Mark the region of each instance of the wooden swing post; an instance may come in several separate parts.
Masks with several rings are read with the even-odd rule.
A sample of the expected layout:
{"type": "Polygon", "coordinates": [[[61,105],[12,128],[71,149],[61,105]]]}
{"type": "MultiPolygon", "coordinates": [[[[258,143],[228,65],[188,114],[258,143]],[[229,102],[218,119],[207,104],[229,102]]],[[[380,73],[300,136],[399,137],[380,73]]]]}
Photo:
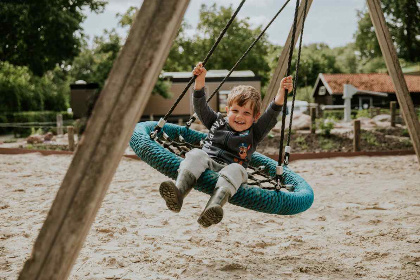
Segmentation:
{"type": "Polygon", "coordinates": [[[414,149],[417,155],[419,166],[420,164],[420,123],[417,118],[412,100],[398,59],[397,54],[388,29],[386,25],[385,17],[381,8],[379,0],[367,0],[370,15],[375,31],[379,44],[387,66],[388,71],[393,83],[400,108],[409,132],[414,149]]]}
{"type": "Polygon", "coordinates": [[[126,42],[115,62],[89,121],[85,132],[79,144],[76,152],[33,248],[32,254],[25,264],[18,279],[67,279],[92,224],[136,124],[144,109],[178,31],[189,0],[145,0],[136,16],[126,42]]]}
{"type": "MultiPolygon", "coordinates": [[[[262,102],[262,111],[264,112],[270,102],[273,100],[277,93],[282,78],[286,75],[288,58],[289,57],[291,41],[293,32],[293,24],[292,26],[287,39],[284,47],[279,58],[277,66],[271,80],[264,98],[262,102]]],[[[299,7],[298,14],[296,30],[295,36],[294,45],[299,41],[299,36],[301,32],[303,23],[304,7],[305,5],[303,0],[299,7]]],[[[307,8],[306,15],[308,15],[309,10],[313,1],[314,0],[307,0],[307,8]]]]}

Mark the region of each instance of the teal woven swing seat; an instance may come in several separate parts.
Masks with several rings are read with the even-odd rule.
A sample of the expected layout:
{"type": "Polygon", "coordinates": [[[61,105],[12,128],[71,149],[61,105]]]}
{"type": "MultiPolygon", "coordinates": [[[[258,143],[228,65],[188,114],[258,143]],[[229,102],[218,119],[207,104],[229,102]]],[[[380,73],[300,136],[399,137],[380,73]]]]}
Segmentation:
{"type": "MultiPolygon", "coordinates": [[[[229,201],[232,204],[240,206],[257,211],[266,213],[284,215],[293,215],[304,211],[311,207],[314,199],[314,194],[312,189],[309,185],[302,177],[286,167],[284,169],[284,176],[285,184],[289,184],[294,186],[294,190],[289,192],[285,191],[269,190],[243,184],[229,201]]],[[[150,121],[139,123],[136,127],[130,141],[130,146],[141,159],[160,172],[175,180],[180,163],[183,159],[163,147],[149,136],[156,126],[157,122],[150,121]]],[[[163,127],[163,131],[172,139],[177,139],[180,134],[188,143],[197,144],[208,135],[185,127],[168,123],[163,127]]],[[[194,187],[197,190],[212,195],[219,174],[210,170],[206,170],[200,177],[194,187]]],[[[265,166],[264,172],[273,177],[275,176],[277,162],[259,153],[255,152],[249,165],[256,167],[265,166]]]]}

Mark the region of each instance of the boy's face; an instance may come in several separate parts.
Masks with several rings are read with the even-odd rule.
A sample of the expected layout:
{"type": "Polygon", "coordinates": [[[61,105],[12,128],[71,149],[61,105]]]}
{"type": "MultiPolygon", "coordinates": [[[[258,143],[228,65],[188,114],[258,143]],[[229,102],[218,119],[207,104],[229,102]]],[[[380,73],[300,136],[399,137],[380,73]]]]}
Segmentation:
{"type": "Polygon", "coordinates": [[[235,102],[233,102],[232,106],[228,107],[229,106],[226,106],[226,110],[228,119],[228,122],[231,128],[238,132],[244,131],[250,128],[254,122],[256,120],[257,120],[260,114],[258,114],[254,116],[252,107],[250,102],[245,103],[244,106],[240,106],[235,102]]]}

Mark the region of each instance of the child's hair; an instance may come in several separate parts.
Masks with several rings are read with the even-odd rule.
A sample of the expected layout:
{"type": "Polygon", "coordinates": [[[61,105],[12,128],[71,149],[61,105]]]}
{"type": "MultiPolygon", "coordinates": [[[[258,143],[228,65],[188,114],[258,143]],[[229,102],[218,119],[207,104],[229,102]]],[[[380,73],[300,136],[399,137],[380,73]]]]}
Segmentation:
{"type": "Polygon", "coordinates": [[[251,107],[253,111],[254,116],[260,113],[261,107],[262,105],[260,93],[253,87],[252,86],[240,85],[241,86],[237,86],[232,89],[228,96],[227,103],[228,107],[231,107],[235,101],[240,107],[244,106],[249,100],[251,103],[251,107]]]}

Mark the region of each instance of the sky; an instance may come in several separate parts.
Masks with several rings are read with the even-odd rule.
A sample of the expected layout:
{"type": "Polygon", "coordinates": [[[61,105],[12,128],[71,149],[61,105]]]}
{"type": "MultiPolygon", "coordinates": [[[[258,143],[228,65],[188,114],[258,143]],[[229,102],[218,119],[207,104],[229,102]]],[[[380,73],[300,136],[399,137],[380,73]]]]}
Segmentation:
{"type": "MultiPolygon", "coordinates": [[[[309,11],[305,25],[303,44],[320,43],[325,43],[332,47],[344,46],[348,43],[354,41],[353,36],[357,28],[357,11],[366,8],[366,0],[314,0],[309,11]]],[[[118,19],[116,17],[117,13],[124,14],[130,6],[141,6],[142,0],[109,0],[104,13],[98,14],[86,12],[87,18],[82,25],[84,32],[92,39],[96,35],[102,35],[104,29],[109,29],[116,28],[118,33],[124,38],[127,33],[127,29],[117,28],[118,19]]],[[[285,2],[287,0],[247,0],[238,15],[238,18],[242,18],[249,17],[250,22],[256,26],[261,25],[265,26],[277,12],[285,2]]],[[[285,9],[267,31],[268,38],[271,42],[282,46],[286,40],[293,21],[295,1],[291,0],[285,9]]],[[[184,18],[188,23],[194,27],[198,24],[199,18],[199,9],[202,4],[211,5],[215,3],[219,6],[226,6],[231,5],[235,10],[241,1],[239,0],[191,0],[184,18]]],[[[191,34],[195,33],[194,28],[188,32],[191,34]]]]}

